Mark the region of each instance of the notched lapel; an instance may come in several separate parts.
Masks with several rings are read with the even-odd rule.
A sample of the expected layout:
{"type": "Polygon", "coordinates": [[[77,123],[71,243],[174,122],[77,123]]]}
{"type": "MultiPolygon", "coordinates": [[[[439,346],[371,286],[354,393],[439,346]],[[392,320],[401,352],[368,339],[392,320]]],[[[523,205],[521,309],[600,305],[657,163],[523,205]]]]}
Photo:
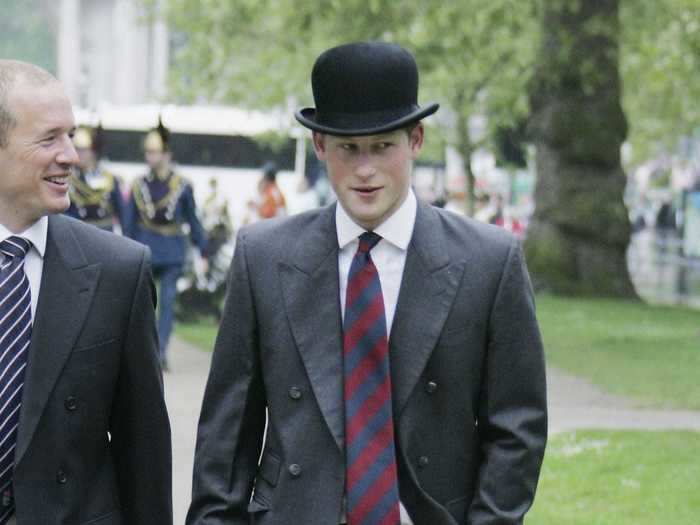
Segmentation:
{"type": "Polygon", "coordinates": [[[286,311],[293,336],[303,362],[315,396],[327,425],[339,448],[343,450],[344,432],[342,380],[342,335],[338,272],[338,250],[334,216],[335,208],[331,206],[322,212],[318,219],[320,223],[308,228],[298,244],[299,250],[292,258],[292,264],[280,263],[279,270],[286,311]]]}
{"type": "Polygon", "coordinates": [[[23,394],[15,463],[19,463],[29,444],[48,399],[79,335],[90,307],[100,272],[100,264],[87,265],[81,249],[66,223],[55,221],[50,220],[39,298],[33,328],[23,394]]]}
{"type": "Polygon", "coordinates": [[[424,204],[419,204],[414,232],[408,251],[394,322],[390,336],[390,362],[392,378],[392,399],[395,417],[397,421],[427,362],[435,347],[454,300],[465,266],[464,261],[451,262],[447,253],[445,236],[435,210],[424,204]]]}

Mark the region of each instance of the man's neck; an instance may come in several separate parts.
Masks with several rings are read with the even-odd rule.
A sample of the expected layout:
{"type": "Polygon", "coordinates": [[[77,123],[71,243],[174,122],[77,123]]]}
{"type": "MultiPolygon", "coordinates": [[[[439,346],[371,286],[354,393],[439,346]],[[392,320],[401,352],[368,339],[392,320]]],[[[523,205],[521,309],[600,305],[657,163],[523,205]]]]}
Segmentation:
{"type": "MultiPolygon", "coordinates": [[[[13,234],[18,234],[27,230],[40,219],[40,217],[33,219],[26,219],[14,214],[4,214],[0,214],[0,224],[2,225],[13,234]]],[[[10,211],[12,210],[5,207],[3,211],[10,211]]]]}
{"type": "Polygon", "coordinates": [[[170,174],[170,170],[168,166],[163,166],[165,167],[160,167],[154,170],[155,175],[159,180],[163,181],[167,179],[170,174]]]}

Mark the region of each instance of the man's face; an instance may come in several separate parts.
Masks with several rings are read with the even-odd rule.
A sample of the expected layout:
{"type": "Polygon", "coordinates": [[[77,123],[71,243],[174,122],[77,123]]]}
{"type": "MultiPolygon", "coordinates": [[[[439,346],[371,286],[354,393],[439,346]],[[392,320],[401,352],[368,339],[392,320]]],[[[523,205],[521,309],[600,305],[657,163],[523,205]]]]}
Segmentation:
{"type": "Polygon", "coordinates": [[[70,102],[59,83],[55,82],[42,86],[35,86],[19,78],[8,94],[8,105],[17,123],[9,132],[8,143],[5,148],[0,148],[0,222],[17,233],[28,227],[42,216],[65,211],[70,203],[68,195],[68,180],[72,167],[78,164],[78,157],[71,139],[75,124],[70,102]]]}
{"type": "Polygon", "coordinates": [[[400,207],[407,195],[410,186],[412,165],[419,153],[423,143],[424,131],[420,123],[408,135],[404,129],[377,135],[352,137],[343,137],[313,133],[314,147],[319,160],[325,161],[330,182],[342,206],[354,221],[368,231],[377,227],[400,207]]]}
{"type": "Polygon", "coordinates": [[[169,159],[168,153],[158,149],[146,149],[145,154],[146,161],[150,169],[157,171],[161,170],[166,166],[169,159]]]}

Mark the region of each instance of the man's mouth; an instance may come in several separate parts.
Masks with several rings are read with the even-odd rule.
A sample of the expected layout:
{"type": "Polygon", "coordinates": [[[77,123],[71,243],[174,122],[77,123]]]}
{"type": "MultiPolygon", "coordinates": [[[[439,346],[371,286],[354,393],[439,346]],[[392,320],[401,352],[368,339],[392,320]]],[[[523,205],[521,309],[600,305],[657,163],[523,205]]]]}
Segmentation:
{"type": "Polygon", "coordinates": [[[352,189],[355,189],[353,190],[364,195],[370,195],[380,190],[382,188],[380,187],[357,187],[352,189]]]}
{"type": "Polygon", "coordinates": [[[63,187],[67,186],[68,182],[69,174],[61,174],[59,175],[49,176],[44,179],[51,184],[59,187],[63,187]]]}

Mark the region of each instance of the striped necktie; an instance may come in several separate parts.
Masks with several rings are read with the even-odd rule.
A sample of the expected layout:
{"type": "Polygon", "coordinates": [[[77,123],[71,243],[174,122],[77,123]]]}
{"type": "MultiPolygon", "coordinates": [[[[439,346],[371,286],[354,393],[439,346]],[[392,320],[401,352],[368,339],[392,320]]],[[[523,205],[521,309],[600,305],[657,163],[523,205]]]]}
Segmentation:
{"type": "Polygon", "coordinates": [[[29,282],[24,270],[24,259],[32,243],[22,237],[12,236],[0,243],[0,251],[4,256],[0,265],[0,525],[4,525],[14,513],[14,501],[12,487],[14,456],[19,418],[23,384],[32,327],[30,290],[29,282]]]}
{"type": "Polygon", "coordinates": [[[378,273],[370,255],[371,250],[382,238],[373,232],[366,232],[360,236],[359,248],[352,261],[348,277],[344,326],[344,400],[345,406],[347,515],[348,525],[397,525],[400,519],[390,379],[387,330],[382,292],[378,273]]]}

